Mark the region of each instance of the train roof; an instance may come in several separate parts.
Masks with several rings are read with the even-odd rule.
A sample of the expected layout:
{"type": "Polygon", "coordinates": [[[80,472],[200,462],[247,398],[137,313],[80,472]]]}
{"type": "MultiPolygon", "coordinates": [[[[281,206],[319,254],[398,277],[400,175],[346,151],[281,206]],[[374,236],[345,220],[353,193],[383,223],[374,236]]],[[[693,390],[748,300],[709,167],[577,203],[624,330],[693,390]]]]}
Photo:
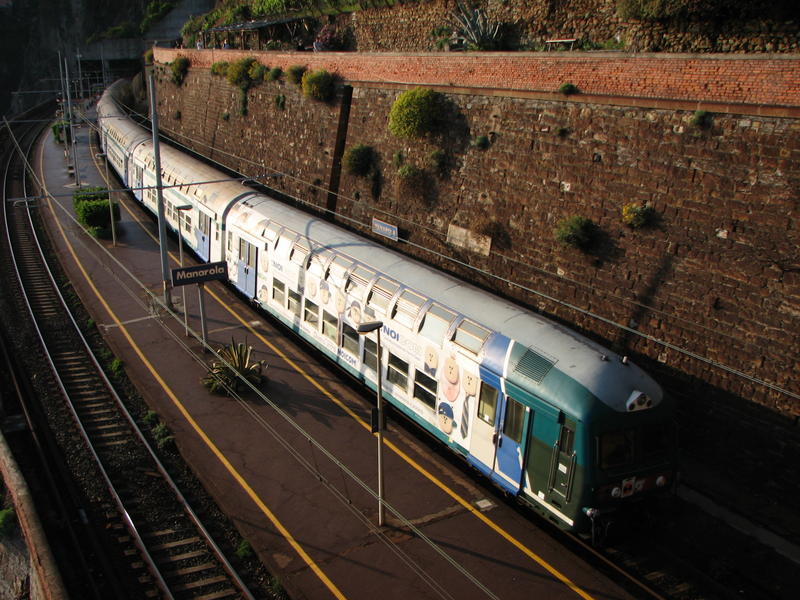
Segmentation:
{"type": "Polygon", "coordinates": [[[150,132],[131,120],[127,113],[119,107],[120,97],[128,84],[125,80],[119,80],[110,86],[103,94],[97,104],[97,115],[98,121],[106,126],[108,134],[129,153],[137,144],[150,138],[150,132]]]}
{"type": "MultiPolygon", "coordinates": [[[[567,328],[501,298],[338,227],[266,196],[255,194],[232,206],[230,214],[231,221],[253,232],[252,225],[257,223],[266,224],[266,218],[305,237],[311,247],[320,246],[339,253],[433,300],[491,330],[503,335],[551,362],[553,367],[579,383],[595,396],[616,411],[627,412],[626,402],[635,390],[645,393],[657,404],[663,396],[659,386],[644,371],[597,343],[567,328]]],[[[549,384],[546,378],[540,382],[543,391],[549,384]]]]}

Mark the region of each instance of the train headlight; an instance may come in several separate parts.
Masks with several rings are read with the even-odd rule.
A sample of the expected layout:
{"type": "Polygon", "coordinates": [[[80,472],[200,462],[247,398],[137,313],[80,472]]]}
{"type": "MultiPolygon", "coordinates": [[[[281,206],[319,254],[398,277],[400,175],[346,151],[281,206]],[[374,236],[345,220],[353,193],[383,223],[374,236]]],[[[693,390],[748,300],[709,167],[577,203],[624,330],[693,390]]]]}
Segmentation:
{"type": "Polygon", "coordinates": [[[655,482],[657,487],[664,487],[667,483],[667,478],[663,475],[661,475],[657,477],[655,482]]]}
{"type": "Polygon", "coordinates": [[[611,492],[611,496],[614,498],[620,498],[622,493],[622,491],[620,487],[614,487],[611,492]]]}

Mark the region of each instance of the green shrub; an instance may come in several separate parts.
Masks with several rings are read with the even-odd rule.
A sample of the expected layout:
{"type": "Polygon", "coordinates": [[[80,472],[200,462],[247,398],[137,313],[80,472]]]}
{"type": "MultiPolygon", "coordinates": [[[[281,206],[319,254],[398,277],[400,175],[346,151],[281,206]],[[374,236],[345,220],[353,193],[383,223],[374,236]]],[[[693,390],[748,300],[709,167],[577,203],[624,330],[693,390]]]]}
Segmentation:
{"type": "Polygon", "coordinates": [[[263,81],[268,68],[256,60],[250,66],[248,73],[252,86],[263,81]]]}
{"type": "Polygon", "coordinates": [[[174,439],[165,423],[159,420],[158,424],[153,427],[151,431],[156,441],[156,444],[159,449],[163,448],[172,443],[174,439]]]}
{"type": "Polygon", "coordinates": [[[212,393],[224,393],[228,395],[234,395],[243,385],[242,380],[246,380],[251,384],[256,386],[260,385],[263,379],[263,370],[267,367],[264,360],[256,361],[252,360],[253,347],[240,342],[236,343],[232,340],[229,345],[218,348],[217,353],[223,360],[211,362],[207,374],[202,378],[202,382],[212,393]]]}
{"type": "Polygon", "coordinates": [[[158,421],[158,416],[156,412],[152,410],[148,410],[143,417],[143,422],[148,425],[152,425],[158,421]]]}
{"type": "Polygon", "coordinates": [[[176,5],[176,3],[167,1],[153,0],[146,7],[144,17],[139,27],[140,33],[144,34],[146,32],[152,27],[152,25],[162,20],[176,5]]]}
{"type": "Polygon", "coordinates": [[[16,523],[16,517],[14,507],[8,507],[0,510],[0,540],[11,532],[16,523]]]}
{"type": "Polygon", "coordinates": [[[430,166],[434,171],[440,175],[443,175],[447,173],[449,165],[449,158],[447,152],[441,149],[436,149],[431,152],[428,157],[430,162],[430,166]]]}
{"type": "Polygon", "coordinates": [[[227,76],[227,70],[230,64],[226,61],[218,61],[211,65],[210,71],[213,75],[222,76],[227,76]]]}
{"type": "Polygon", "coordinates": [[[406,164],[399,168],[397,172],[398,182],[398,194],[401,198],[406,199],[413,197],[419,197],[427,202],[430,198],[429,179],[427,173],[422,169],[414,165],[406,164]]]}
{"type": "Polygon", "coordinates": [[[144,52],[143,57],[143,58],[145,65],[152,65],[154,61],[154,55],[153,50],[154,49],[150,48],[144,52]]]}
{"type": "Polygon", "coordinates": [[[284,110],[285,108],[285,95],[281,94],[275,96],[274,100],[276,107],[280,110],[284,110]]]}
{"type": "Polygon", "coordinates": [[[115,357],[112,361],[109,367],[109,371],[115,376],[118,376],[122,369],[123,364],[121,359],[115,357]]]}
{"type": "MultiPolygon", "coordinates": [[[[92,234],[101,237],[105,237],[110,230],[110,222],[109,205],[107,200],[88,200],[79,203],[75,208],[78,221],[83,225],[87,227],[92,234]]],[[[113,208],[115,216],[115,221],[119,220],[119,209],[118,205],[114,204],[113,208]]]]}
{"type": "Polygon", "coordinates": [[[190,66],[190,62],[188,58],[179,55],[171,64],[172,80],[174,84],[180,86],[183,82],[190,66]]]}
{"type": "Polygon", "coordinates": [[[488,149],[490,145],[490,141],[489,137],[485,135],[481,135],[476,138],[474,142],[474,146],[479,149],[483,150],[488,149]]]}
{"type": "Polygon", "coordinates": [[[364,144],[359,144],[348,149],[343,156],[342,164],[346,172],[353,175],[364,177],[370,173],[374,165],[375,157],[373,148],[364,144]]]}
{"type": "Polygon", "coordinates": [[[623,206],[622,211],[622,222],[626,225],[632,228],[640,228],[651,224],[655,216],[655,211],[649,204],[642,205],[634,203],[630,203],[623,206]]]}
{"type": "Polygon", "coordinates": [[[713,123],[713,119],[712,114],[706,111],[702,110],[697,110],[693,115],[690,120],[690,124],[701,129],[709,129],[713,123]]]}
{"type": "Polygon", "coordinates": [[[252,83],[250,76],[250,70],[254,63],[256,63],[256,59],[251,57],[246,57],[229,64],[226,71],[226,78],[230,84],[246,91],[251,87],[252,83]]]}
{"type": "Polygon", "coordinates": [[[229,121],[230,117],[230,112],[226,111],[222,113],[222,119],[225,121],[229,121]]]}
{"type": "Polygon", "coordinates": [[[399,170],[403,165],[405,161],[405,157],[401,151],[395,151],[392,156],[392,164],[394,168],[399,170]]]}
{"type": "Polygon", "coordinates": [[[562,220],[558,223],[555,235],[556,240],[562,244],[575,247],[585,251],[591,248],[596,239],[597,227],[591,220],[585,217],[575,215],[562,220]]]}
{"type": "Polygon", "coordinates": [[[239,543],[235,551],[236,556],[241,559],[251,558],[254,555],[251,544],[246,540],[242,539],[239,543]]]}
{"type": "Polygon", "coordinates": [[[68,122],[64,120],[53,123],[52,130],[56,143],[64,143],[65,139],[69,142],[70,138],[70,134],[68,122]]]}
{"type": "Polygon", "coordinates": [[[286,79],[291,83],[298,85],[302,83],[303,74],[306,72],[307,67],[303,65],[293,65],[287,68],[286,75],[286,79]]]}
{"type": "Polygon", "coordinates": [[[558,90],[560,94],[566,95],[570,95],[579,93],[578,87],[571,83],[563,83],[558,90]]]}
{"type": "Polygon", "coordinates": [[[267,81],[274,81],[279,80],[283,72],[280,67],[273,67],[266,73],[265,77],[267,81]]]}
{"type": "Polygon", "coordinates": [[[400,94],[390,110],[389,117],[389,130],[394,136],[418,138],[435,131],[440,127],[444,119],[444,98],[442,94],[428,88],[418,87],[400,94]]]}
{"type": "Polygon", "coordinates": [[[253,0],[251,6],[251,11],[253,16],[261,16],[277,14],[282,14],[286,12],[288,8],[287,0],[253,0]]]}
{"type": "Polygon", "coordinates": [[[107,188],[96,186],[88,186],[79,189],[73,192],[73,207],[77,210],[79,204],[86,201],[97,201],[101,200],[108,201],[108,192],[107,188]]]}
{"type": "Polygon", "coordinates": [[[623,19],[631,19],[648,20],[652,21],[669,19],[689,13],[694,4],[697,4],[696,0],[618,0],[617,5],[617,12],[623,19]]]}
{"type": "Polygon", "coordinates": [[[319,101],[326,102],[331,98],[334,92],[334,76],[324,69],[313,71],[308,71],[304,72],[301,79],[302,83],[302,89],[305,96],[319,101]]]}

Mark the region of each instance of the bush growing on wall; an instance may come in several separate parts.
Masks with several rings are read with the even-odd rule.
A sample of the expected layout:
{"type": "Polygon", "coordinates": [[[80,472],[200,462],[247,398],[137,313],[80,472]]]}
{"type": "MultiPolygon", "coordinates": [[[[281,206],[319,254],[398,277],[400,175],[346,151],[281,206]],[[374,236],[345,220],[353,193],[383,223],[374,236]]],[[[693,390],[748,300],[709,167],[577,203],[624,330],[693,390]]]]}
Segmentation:
{"type": "Polygon", "coordinates": [[[180,86],[183,82],[190,66],[190,62],[188,58],[179,55],[171,64],[172,80],[174,84],[180,86]]]}
{"type": "Polygon", "coordinates": [[[364,144],[359,144],[348,149],[343,156],[343,165],[347,173],[358,176],[364,177],[368,175],[373,168],[374,160],[374,151],[372,147],[364,144]]]}
{"type": "Polygon", "coordinates": [[[293,65],[287,68],[286,75],[286,79],[291,83],[298,85],[302,84],[302,79],[303,75],[306,71],[306,66],[302,65],[293,65]]]}
{"type": "Polygon", "coordinates": [[[302,74],[302,89],[305,96],[313,99],[325,102],[329,100],[332,96],[334,91],[334,76],[324,69],[313,71],[307,71],[302,74]]]}
{"type": "Polygon", "coordinates": [[[282,69],[279,67],[273,67],[266,73],[265,78],[268,81],[274,81],[279,80],[282,74],[282,69]]]}
{"type": "Polygon", "coordinates": [[[562,244],[575,247],[583,251],[589,250],[596,240],[597,227],[591,220],[586,217],[575,215],[562,220],[558,223],[555,235],[556,240],[562,244]]]}
{"type": "Polygon", "coordinates": [[[389,114],[389,131],[394,135],[400,137],[422,137],[436,130],[442,123],[444,114],[443,99],[443,94],[427,88],[418,87],[401,93],[393,104],[389,114]]]}
{"type": "Polygon", "coordinates": [[[227,71],[229,63],[225,61],[218,61],[211,65],[210,71],[213,75],[222,76],[227,76],[227,71]]]}

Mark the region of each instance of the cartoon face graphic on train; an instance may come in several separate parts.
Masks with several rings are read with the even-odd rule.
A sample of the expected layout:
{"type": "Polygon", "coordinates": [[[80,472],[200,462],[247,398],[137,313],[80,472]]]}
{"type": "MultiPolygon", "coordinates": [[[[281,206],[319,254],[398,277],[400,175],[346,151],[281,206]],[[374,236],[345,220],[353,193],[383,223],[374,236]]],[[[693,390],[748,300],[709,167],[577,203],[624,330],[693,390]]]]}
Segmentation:
{"type": "Polygon", "coordinates": [[[454,428],[454,415],[452,406],[447,402],[440,402],[437,410],[438,426],[443,433],[450,435],[454,428]]]}
{"type": "Polygon", "coordinates": [[[331,295],[328,283],[323,280],[320,284],[320,300],[323,305],[327,305],[331,297],[331,295]]]}
{"type": "Polygon", "coordinates": [[[317,292],[317,283],[315,280],[309,279],[306,285],[306,289],[305,293],[308,298],[315,299],[317,292]]]}
{"type": "Polygon", "coordinates": [[[458,396],[460,391],[459,378],[459,374],[460,370],[455,355],[450,355],[445,359],[442,371],[442,387],[443,393],[447,401],[454,403],[458,396]]]}
{"type": "Polygon", "coordinates": [[[350,305],[348,309],[348,317],[353,324],[358,325],[361,323],[362,315],[362,310],[360,305],[357,301],[353,301],[350,305]]]}
{"type": "Polygon", "coordinates": [[[432,346],[428,346],[425,351],[424,358],[424,373],[435,378],[437,370],[439,357],[436,349],[432,346]]]}

